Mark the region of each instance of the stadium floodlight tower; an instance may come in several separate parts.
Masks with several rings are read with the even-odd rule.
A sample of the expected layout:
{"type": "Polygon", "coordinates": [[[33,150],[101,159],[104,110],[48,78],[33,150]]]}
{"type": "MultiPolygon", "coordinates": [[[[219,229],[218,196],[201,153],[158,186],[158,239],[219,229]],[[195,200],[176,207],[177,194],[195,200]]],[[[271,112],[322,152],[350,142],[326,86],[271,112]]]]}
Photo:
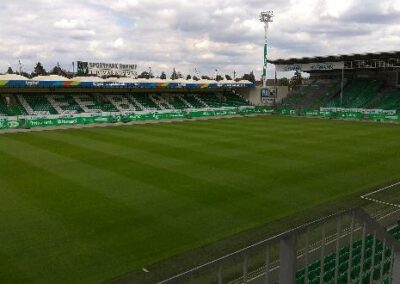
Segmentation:
{"type": "Polygon", "coordinates": [[[268,39],[268,33],[269,23],[273,22],[273,19],[274,15],[273,11],[268,11],[264,12],[261,12],[260,15],[260,20],[263,24],[264,23],[265,36],[264,47],[264,56],[263,75],[262,79],[263,81],[263,89],[267,88],[266,87],[267,75],[267,57],[268,51],[267,53],[268,39]]]}

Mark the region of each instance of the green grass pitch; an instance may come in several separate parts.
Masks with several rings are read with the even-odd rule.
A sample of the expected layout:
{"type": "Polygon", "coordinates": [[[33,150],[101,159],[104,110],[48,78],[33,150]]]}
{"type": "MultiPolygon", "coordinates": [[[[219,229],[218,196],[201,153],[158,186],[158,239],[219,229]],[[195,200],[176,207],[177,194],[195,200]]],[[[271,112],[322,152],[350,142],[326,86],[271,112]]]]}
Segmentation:
{"type": "Polygon", "coordinates": [[[342,197],[367,190],[400,178],[400,126],[396,125],[276,117],[268,116],[191,122],[12,134],[0,135],[0,283],[93,283],[100,282],[232,235],[334,200],[342,197]]]}

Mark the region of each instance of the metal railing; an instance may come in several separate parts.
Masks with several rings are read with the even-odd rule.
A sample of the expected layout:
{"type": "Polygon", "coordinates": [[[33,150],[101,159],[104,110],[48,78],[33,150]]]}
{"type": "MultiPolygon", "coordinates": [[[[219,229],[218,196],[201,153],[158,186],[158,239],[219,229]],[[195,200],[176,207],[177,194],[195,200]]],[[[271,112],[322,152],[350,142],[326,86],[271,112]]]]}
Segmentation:
{"type": "Polygon", "coordinates": [[[374,213],[372,218],[364,209],[359,208],[346,211],[341,211],[286,231],[282,233],[249,246],[159,282],[160,284],[181,283],[239,283],[309,283],[312,277],[314,282],[350,283],[358,279],[371,283],[380,283],[386,279],[389,283],[400,283],[400,243],[387,232],[386,228],[388,224],[383,225],[384,221],[389,218],[400,219],[392,216],[399,213],[400,209],[386,208],[374,213]],[[353,255],[354,247],[359,254],[353,255]]]}

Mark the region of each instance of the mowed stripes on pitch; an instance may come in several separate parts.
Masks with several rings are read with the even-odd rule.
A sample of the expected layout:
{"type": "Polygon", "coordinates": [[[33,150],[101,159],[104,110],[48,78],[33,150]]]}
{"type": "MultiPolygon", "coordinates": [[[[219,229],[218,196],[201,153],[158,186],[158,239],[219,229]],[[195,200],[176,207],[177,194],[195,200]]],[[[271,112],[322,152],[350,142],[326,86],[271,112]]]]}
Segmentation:
{"type": "Polygon", "coordinates": [[[0,257],[4,265],[0,265],[0,278],[6,282],[97,282],[144,266],[250,228],[255,227],[319,204],[399,178],[400,152],[397,147],[400,135],[398,126],[344,122],[265,117],[103,128],[4,135],[0,136],[0,215],[0,257]]]}

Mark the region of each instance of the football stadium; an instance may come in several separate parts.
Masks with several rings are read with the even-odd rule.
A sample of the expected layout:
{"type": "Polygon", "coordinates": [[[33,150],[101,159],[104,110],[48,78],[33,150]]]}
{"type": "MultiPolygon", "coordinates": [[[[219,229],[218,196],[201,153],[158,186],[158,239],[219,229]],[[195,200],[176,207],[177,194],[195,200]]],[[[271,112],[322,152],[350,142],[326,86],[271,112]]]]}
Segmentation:
{"type": "Polygon", "coordinates": [[[72,74],[43,74],[29,77],[17,72],[0,75],[0,283],[270,283],[295,284],[318,283],[400,283],[400,51],[362,53],[274,59],[267,58],[267,32],[274,13],[265,11],[259,19],[265,24],[265,40],[263,73],[260,81],[233,78],[137,78],[137,65],[76,61],[77,71],[72,74]],[[281,84],[277,77],[282,72],[295,74],[288,85],[281,84]],[[275,79],[267,80],[267,64],[275,67],[275,79]]]}

